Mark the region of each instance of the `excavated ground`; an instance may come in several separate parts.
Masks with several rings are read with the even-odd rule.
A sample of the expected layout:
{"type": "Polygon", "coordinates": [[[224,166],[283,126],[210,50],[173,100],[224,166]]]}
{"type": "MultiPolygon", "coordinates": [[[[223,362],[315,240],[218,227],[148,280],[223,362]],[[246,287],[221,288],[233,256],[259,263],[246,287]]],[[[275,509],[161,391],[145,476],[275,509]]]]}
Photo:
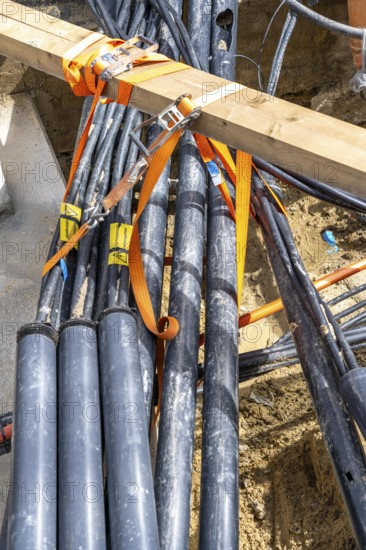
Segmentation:
{"type": "MultiPolygon", "coordinates": [[[[318,426],[313,407],[300,366],[280,369],[240,388],[239,452],[240,500],[240,548],[245,550],[317,549],[352,550],[356,545],[318,426]],[[268,399],[272,406],[252,402],[251,393],[268,399]]],[[[356,216],[338,208],[331,207],[291,189],[284,189],[289,220],[298,248],[313,280],[365,256],[366,224],[356,216]],[[326,244],[322,241],[320,233],[325,227],[332,230],[340,249],[337,254],[330,255],[326,244]]],[[[255,225],[251,222],[248,255],[242,303],[247,311],[278,297],[276,285],[261,237],[255,225]]],[[[366,122],[366,104],[349,92],[345,81],[334,89],[322,91],[310,101],[313,108],[363,126],[366,122]]],[[[263,347],[271,343],[287,329],[287,321],[283,313],[240,330],[240,351],[263,347]]],[[[190,548],[196,550],[198,543],[201,452],[201,427],[202,399],[198,400],[194,462],[190,548]]],[[[354,286],[366,282],[366,273],[361,273],[324,291],[324,295],[329,299],[354,286]]],[[[360,364],[365,365],[366,354],[358,353],[360,364]]],[[[328,172],[319,175],[334,177],[333,168],[327,167],[328,172]]],[[[351,299],[343,303],[342,309],[355,302],[351,299]]]]}
{"type": "MultiPolygon", "coordinates": [[[[240,388],[240,548],[247,550],[293,549],[297,548],[347,550],[356,547],[318,426],[300,366],[271,373],[240,388]],[[271,406],[255,403],[250,396],[252,392],[269,400],[271,406]]],[[[308,22],[300,25],[289,45],[278,93],[285,98],[366,128],[366,104],[348,90],[347,82],[353,71],[347,39],[329,34],[308,22]]],[[[330,207],[290,189],[284,189],[290,224],[308,271],[314,279],[365,256],[366,225],[355,216],[337,208],[330,207]],[[326,228],[333,230],[340,249],[337,254],[329,255],[319,233],[326,228]]],[[[66,175],[76,133],[82,102],[72,97],[67,85],[2,58],[0,76],[2,93],[31,91],[66,175]]],[[[278,297],[277,289],[261,237],[256,227],[251,223],[242,303],[245,310],[250,310],[278,297]]],[[[277,0],[240,0],[238,52],[257,58],[259,45],[269,18],[278,4],[277,0]]],[[[245,351],[269,345],[288,328],[284,313],[240,330],[240,350],[245,351]]],[[[201,423],[202,401],[200,397],[197,404],[197,414],[193,479],[190,550],[198,547],[201,451],[201,423]]],[[[75,23],[90,26],[91,17],[76,1],[54,3],[50,0],[40,0],[46,9],[75,23]]],[[[325,14],[338,20],[346,21],[346,1],[323,0],[321,8],[325,14]]],[[[262,69],[267,73],[283,19],[281,15],[272,29],[264,55],[262,69]]],[[[359,274],[323,292],[329,298],[366,281],[366,274],[359,274]]],[[[238,80],[256,88],[257,76],[252,66],[241,59],[238,68],[238,80]]],[[[314,166],[314,175],[322,179],[336,177],[336,166],[314,166]]],[[[168,224],[167,254],[172,252],[174,219],[171,213],[168,224]]],[[[170,268],[166,268],[163,307],[168,305],[170,268]]],[[[360,363],[365,366],[366,355],[359,354],[360,363]]],[[[34,0],[23,0],[29,6],[34,0]]],[[[202,328],[204,320],[204,305],[202,311],[202,328]]],[[[352,299],[344,305],[351,305],[352,299]]]]}

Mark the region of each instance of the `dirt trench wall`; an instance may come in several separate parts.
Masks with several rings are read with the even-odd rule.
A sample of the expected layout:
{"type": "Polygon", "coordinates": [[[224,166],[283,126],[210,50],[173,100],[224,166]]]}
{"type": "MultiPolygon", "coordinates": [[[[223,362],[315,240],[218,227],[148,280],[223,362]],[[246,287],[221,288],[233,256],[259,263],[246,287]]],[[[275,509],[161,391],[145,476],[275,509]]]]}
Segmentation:
{"type": "MultiPolygon", "coordinates": [[[[297,101],[295,96],[300,96],[300,101],[306,104],[315,93],[326,85],[335,86],[340,83],[344,75],[353,72],[352,57],[347,38],[327,31],[309,20],[299,17],[295,30],[292,36],[285,56],[284,63],[278,87],[278,95],[297,101]]],[[[280,2],[275,0],[240,0],[239,5],[239,24],[237,53],[246,55],[257,61],[260,46],[266,29],[271,17],[280,2]]],[[[282,9],[276,18],[270,30],[263,50],[262,69],[264,76],[268,78],[273,57],[287,12],[286,8],[282,9]]],[[[347,0],[320,0],[318,5],[313,8],[320,13],[339,22],[348,23],[347,0]]],[[[258,88],[257,72],[254,66],[244,59],[238,59],[238,79],[250,87],[258,88]]]]}
{"type": "MultiPolygon", "coordinates": [[[[283,70],[278,89],[278,94],[291,100],[310,106],[311,97],[315,95],[319,89],[327,85],[331,88],[337,87],[345,76],[353,74],[352,58],[347,39],[330,33],[308,21],[301,19],[291,40],[285,59],[283,70]]],[[[0,94],[31,91],[53,146],[60,160],[63,170],[67,174],[69,158],[74,146],[83,99],[74,97],[67,84],[55,78],[0,56],[0,94]]],[[[279,0],[240,0],[239,8],[238,54],[243,54],[257,60],[261,42],[270,19],[279,4],[279,0]]],[[[48,18],[54,16],[63,18],[73,23],[95,29],[96,24],[86,2],[70,1],[53,3],[49,0],[23,0],[24,5],[43,10],[48,18]]],[[[264,75],[268,77],[273,54],[275,50],[287,10],[283,8],[271,28],[263,51],[262,68],[264,75]]],[[[341,22],[347,22],[347,0],[321,0],[319,8],[320,12],[341,22]]],[[[251,63],[242,58],[238,58],[237,69],[237,80],[258,90],[257,71],[251,63]]]]}

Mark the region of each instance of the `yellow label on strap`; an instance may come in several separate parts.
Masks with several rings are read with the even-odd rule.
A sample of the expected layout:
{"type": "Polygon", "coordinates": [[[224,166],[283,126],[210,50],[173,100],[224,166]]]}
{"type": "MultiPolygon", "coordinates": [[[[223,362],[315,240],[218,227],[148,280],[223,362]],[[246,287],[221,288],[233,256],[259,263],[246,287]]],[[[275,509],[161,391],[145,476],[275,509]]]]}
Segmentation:
{"type": "Polygon", "coordinates": [[[108,265],[116,265],[129,266],[129,251],[132,232],[133,227],[131,225],[120,223],[112,223],[110,226],[110,250],[108,260],[108,265]]]}
{"type": "Polygon", "coordinates": [[[61,203],[60,212],[60,240],[66,242],[74,235],[79,228],[79,223],[81,219],[82,213],[82,209],[72,204],[65,203],[61,203]]]}

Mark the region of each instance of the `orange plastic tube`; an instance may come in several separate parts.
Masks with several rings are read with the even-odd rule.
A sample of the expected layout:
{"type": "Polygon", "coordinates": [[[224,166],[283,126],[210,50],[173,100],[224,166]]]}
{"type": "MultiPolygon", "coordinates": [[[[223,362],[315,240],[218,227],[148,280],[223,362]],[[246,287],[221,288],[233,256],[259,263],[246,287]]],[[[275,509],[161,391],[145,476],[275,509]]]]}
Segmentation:
{"type": "MultiPolygon", "coordinates": [[[[5,437],[5,441],[7,441],[11,439],[12,435],[12,425],[8,425],[3,428],[3,433],[5,437]]],[[[4,442],[4,438],[2,434],[0,432],[0,444],[4,442]]]]}
{"type": "MultiPolygon", "coordinates": [[[[363,259],[340,269],[330,274],[323,276],[313,283],[317,290],[322,290],[334,284],[366,269],[366,259],[363,259]]],[[[239,317],[239,327],[241,328],[282,310],[283,306],[281,299],[278,299],[239,317]]]]}

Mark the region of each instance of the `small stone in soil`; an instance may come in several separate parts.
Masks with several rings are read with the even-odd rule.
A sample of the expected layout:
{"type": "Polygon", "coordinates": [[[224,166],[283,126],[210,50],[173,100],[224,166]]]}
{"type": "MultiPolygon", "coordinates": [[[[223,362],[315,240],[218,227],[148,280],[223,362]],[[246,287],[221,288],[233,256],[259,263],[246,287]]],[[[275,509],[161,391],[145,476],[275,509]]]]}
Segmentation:
{"type": "Polygon", "coordinates": [[[256,518],[259,520],[263,520],[266,514],[264,506],[255,501],[254,500],[251,504],[252,509],[256,518]]]}

